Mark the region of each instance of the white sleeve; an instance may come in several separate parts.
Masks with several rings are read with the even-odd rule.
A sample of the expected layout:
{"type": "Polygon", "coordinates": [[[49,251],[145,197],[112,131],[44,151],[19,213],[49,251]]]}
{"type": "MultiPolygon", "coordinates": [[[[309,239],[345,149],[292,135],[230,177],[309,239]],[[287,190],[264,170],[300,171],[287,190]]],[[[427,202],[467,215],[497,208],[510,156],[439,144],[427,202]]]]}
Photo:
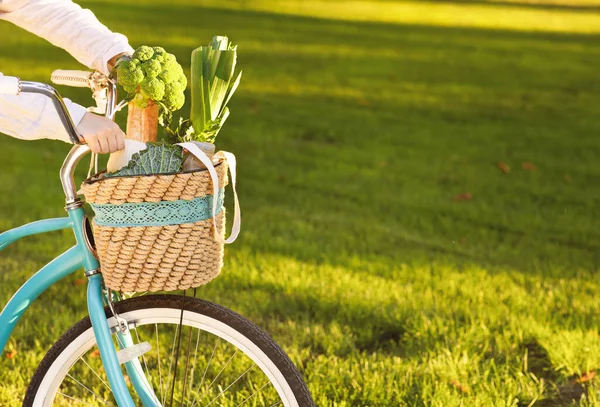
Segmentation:
{"type": "MultiPolygon", "coordinates": [[[[107,27],[100,23],[90,10],[86,10],[69,0],[0,0],[0,18],[10,22],[47,40],[53,44],[64,49],[72,55],[81,63],[95,70],[108,74],[107,62],[118,53],[132,53],[133,49],[129,46],[127,38],[120,34],[111,32],[107,27]]],[[[71,142],[59,119],[51,101],[46,96],[31,94],[23,94],[18,96],[0,96],[0,132],[22,139],[33,139],[48,138],[71,142]]],[[[86,111],[83,107],[65,99],[66,104],[76,125],[78,125],[86,111]]]]}
{"type": "Polygon", "coordinates": [[[111,32],[107,27],[100,23],[90,10],[83,9],[78,5],[69,0],[0,0],[0,18],[11,22],[47,40],[53,44],[64,49],[72,55],[81,63],[95,70],[108,74],[107,62],[118,53],[132,53],[133,49],[129,46],[127,38],[120,34],[111,32]]]}
{"type": "MultiPolygon", "coordinates": [[[[17,96],[0,95],[0,132],[18,138],[27,140],[44,139],[52,139],[59,140],[71,143],[70,138],[60,120],[54,105],[50,99],[44,95],[23,93],[17,96]]],[[[75,124],[78,125],[86,112],[85,108],[65,98],[64,101],[75,124]]]]}

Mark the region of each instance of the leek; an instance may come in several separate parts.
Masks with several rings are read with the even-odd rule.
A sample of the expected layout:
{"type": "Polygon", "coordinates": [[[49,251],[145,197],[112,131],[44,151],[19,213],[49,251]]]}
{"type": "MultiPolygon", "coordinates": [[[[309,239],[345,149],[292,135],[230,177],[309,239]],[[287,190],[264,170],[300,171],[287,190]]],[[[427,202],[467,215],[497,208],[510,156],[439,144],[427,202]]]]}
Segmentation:
{"type": "Polygon", "coordinates": [[[190,119],[191,131],[187,131],[185,135],[179,136],[185,141],[196,141],[213,143],[229,114],[229,110],[226,106],[241,81],[241,71],[236,76],[235,71],[237,59],[237,47],[231,43],[226,36],[215,36],[208,46],[202,46],[192,51],[191,64],[191,104],[190,119]]]}

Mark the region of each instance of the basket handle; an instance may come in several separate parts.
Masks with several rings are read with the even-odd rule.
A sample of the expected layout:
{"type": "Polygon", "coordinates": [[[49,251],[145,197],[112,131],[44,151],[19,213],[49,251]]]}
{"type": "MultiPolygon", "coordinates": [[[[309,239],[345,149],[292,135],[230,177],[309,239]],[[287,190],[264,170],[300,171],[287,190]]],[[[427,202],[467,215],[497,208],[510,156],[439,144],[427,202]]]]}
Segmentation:
{"type": "Polygon", "coordinates": [[[222,244],[226,244],[233,243],[238,237],[241,227],[241,212],[236,187],[236,159],[233,154],[225,151],[218,151],[212,158],[222,159],[227,161],[231,177],[231,183],[234,195],[234,217],[231,234],[227,239],[219,231],[216,224],[216,219],[218,200],[219,183],[217,174],[211,159],[196,145],[190,142],[185,142],[176,144],[187,150],[204,164],[210,173],[214,189],[212,214],[214,229],[214,236],[217,241],[222,244]]]}

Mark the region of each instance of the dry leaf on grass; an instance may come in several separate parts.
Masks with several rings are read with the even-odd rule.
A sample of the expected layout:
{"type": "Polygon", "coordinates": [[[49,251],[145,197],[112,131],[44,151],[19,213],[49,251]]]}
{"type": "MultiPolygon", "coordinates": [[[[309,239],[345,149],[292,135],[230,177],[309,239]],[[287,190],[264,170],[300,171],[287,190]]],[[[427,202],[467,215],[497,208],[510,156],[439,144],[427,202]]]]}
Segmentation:
{"type": "Polygon", "coordinates": [[[586,373],[580,377],[576,378],[575,381],[577,383],[584,383],[592,380],[595,376],[595,371],[591,371],[586,373]]]}
{"type": "Polygon", "coordinates": [[[249,110],[250,112],[254,113],[259,111],[260,109],[260,107],[258,103],[254,102],[255,103],[251,103],[249,110]]]}
{"type": "Polygon", "coordinates": [[[462,193],[455,196],[454,199],[454,200],[459,201],[470,201],[472,198],[472,194],[467,192],[466,193],[462,193]]]}
{"type": "Polygon", "coordinates": [[[450,384],[461,392],[464,393],[469,393],[469,388],[465,385],[461,383],[456,380],[452,380],[450,383],[450,384]]]}
{"type": "Polygon", "coordinates": [[[13,359],[17,354],[18,353],[16,349],[13,349],[6,352],[6,357],[9,359],[13,359]]]}
{"type": "Polygon", "coordinates": [[[86,283],[86,279],[78,279],[74,281],[74,286],[80,286],[85,284],[86,283]]]}
{"type": "Polygon", "coordinates": [[[90,357],[93,358],[99,358],[100,356],[100,351],[97,349],[94,350],[90,353],[90,357]]]}
{"type": "Polygon", "coordinates": [[[501,161],[500,160],[497,164],[497,166],[502,172],[506,174],[510,172],[510,168],[509,165],[501,161]]]}
{"type": "Polygon", "coordinates": [[[537,169],[537,168],[533,163],[529,162],[523,162],[522,165],[522,169],[529,171],[536,171],[537,169]]]}

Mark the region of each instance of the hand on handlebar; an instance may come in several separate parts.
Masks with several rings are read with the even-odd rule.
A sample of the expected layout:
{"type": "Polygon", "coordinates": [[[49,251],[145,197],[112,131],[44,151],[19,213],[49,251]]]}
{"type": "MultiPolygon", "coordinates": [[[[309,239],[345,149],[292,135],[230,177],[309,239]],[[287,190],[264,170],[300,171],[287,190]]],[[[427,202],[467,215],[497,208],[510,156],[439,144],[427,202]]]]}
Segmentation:
{"type": "Polygon", "coordinates": [[[107,118],[87,112],[77,127],[77,129],[86,143],[94,153],[112,153],[116,151],[121,150],[125,147],[124,141],[125,135],[118,125],[107,118]]]}

